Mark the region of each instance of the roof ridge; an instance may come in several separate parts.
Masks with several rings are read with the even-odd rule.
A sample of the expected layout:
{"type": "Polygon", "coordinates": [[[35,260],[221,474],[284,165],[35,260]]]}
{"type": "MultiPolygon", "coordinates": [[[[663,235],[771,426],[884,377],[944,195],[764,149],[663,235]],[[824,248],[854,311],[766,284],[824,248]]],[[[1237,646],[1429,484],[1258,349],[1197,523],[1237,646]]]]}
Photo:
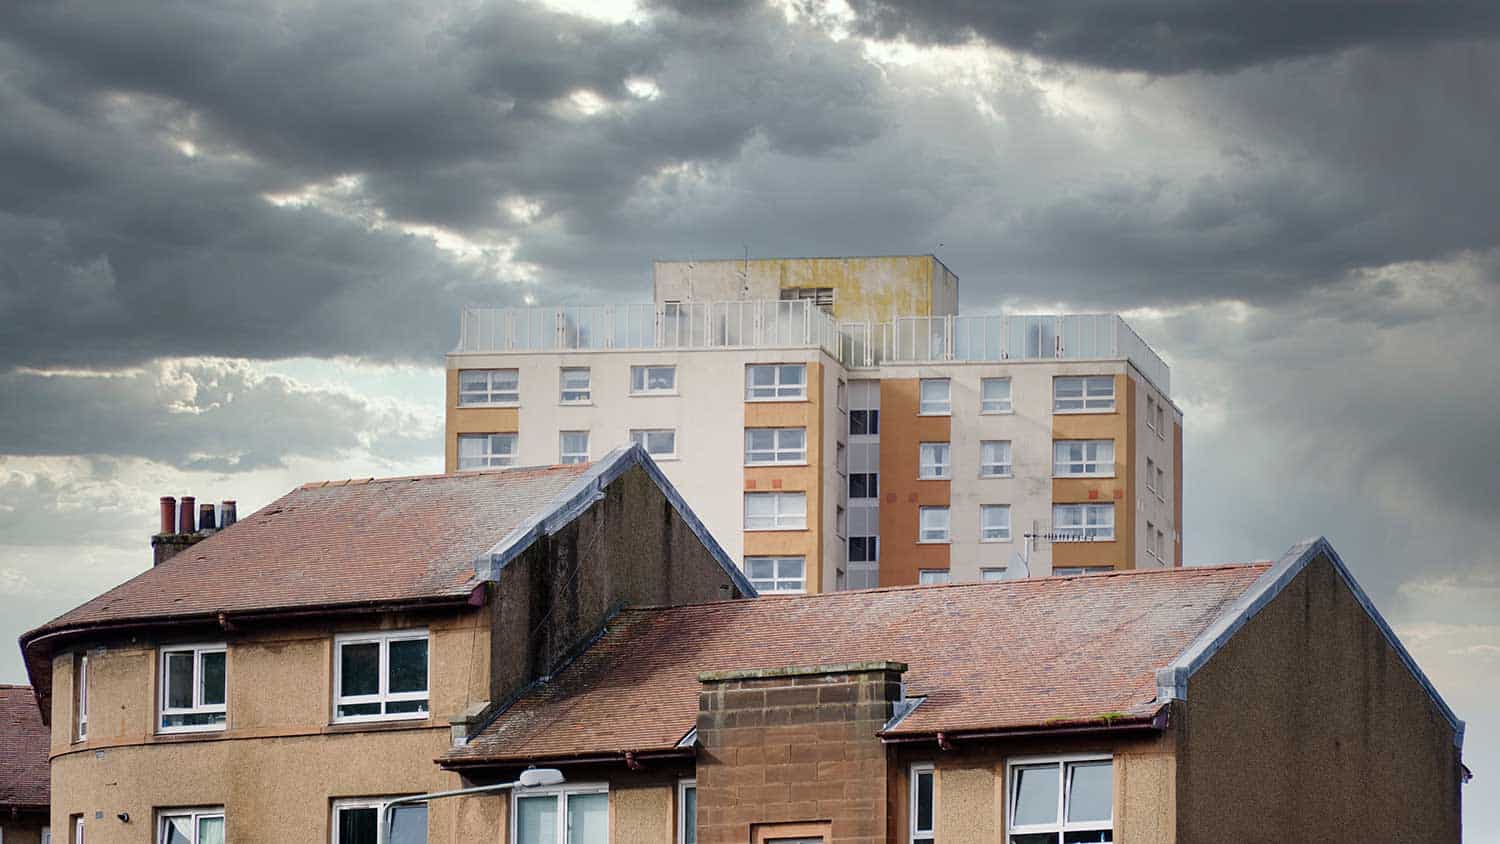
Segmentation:
{"type": "Polygon", "coordinates": [[[539,464],[528,466],[521,466],[400,476],[335,479],[305,482],[297,486],[298,490],[316,489],[384,483],[436,480],[463,477],[501,475],[522,472],[531,472],[559,470],[575,470],[575,467],[587,467],[593,465],[592,461],[575,464],[539,464]]]}

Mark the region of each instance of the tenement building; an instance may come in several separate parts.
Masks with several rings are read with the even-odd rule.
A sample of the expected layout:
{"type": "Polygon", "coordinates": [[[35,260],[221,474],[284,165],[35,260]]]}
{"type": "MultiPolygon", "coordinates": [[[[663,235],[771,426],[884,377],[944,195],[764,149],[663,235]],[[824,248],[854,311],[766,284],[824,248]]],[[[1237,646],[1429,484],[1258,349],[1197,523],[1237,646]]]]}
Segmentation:
{"type": "Polygon", "coordinates": [[[848,588],[993,580],[1025,574],[1070,574],[1181,566],[1182,415],[1170,397],[1169,368],[1120,316],[1113,314],[960,314],[957,277],[932,255],[859,258],[656,262],[653,303],[464,311],[458,347],[447,357],[447,471],[586,461],[628,441],[649,451],[762,593],[813,593],[848,588]]]}
{"type": "Polygon", "coordinates": [[[48,758],[49,732],[41,717],[32,688],[25,686],[0,684],[0,844],[50,844],[51,834],[49,823],[49,775],[48,758]]]}

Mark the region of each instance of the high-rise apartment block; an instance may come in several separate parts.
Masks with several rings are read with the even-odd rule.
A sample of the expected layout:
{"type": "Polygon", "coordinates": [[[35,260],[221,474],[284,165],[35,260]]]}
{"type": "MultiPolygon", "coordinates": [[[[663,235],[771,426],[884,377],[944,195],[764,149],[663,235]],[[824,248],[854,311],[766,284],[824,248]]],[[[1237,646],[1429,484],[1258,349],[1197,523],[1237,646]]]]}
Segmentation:
{"type": "Polygon", "coordinates": [[[587,461],[631,440],[643,445],[761,592],[804,592],[1071,572],[1181,566],[1182,415],[1170,397],[1169,368],[1118,314],[958,314],[958,277],[933,256],[655,262],[652,303],[464,311],[458,347],[447,357],[447,471],[587,461]]]}

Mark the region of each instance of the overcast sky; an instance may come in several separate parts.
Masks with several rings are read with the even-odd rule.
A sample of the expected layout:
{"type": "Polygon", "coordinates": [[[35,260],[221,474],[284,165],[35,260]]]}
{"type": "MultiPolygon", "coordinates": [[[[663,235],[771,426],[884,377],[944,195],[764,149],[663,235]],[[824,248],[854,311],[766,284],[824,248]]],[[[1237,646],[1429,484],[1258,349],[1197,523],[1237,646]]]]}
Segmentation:
{"type": "MultiPolygon", "coordinates": [[[[1147,0],[754,2],[560,3],[10,0],[0,5],[0,635],[13,637],[146,567],[158,495],[238,498],[245,513],[304,480],[441,470],[441,355],[454,344],[460,306],[648,299],[651,258],[936,253],[960,276],[962,309],[1120,309],[1173,367],[1174,397],[1186,413],[1185,553],[1191,563],[1273,558],[1302,536],[1327,534],[1470,728],[1465,755],[1478,777],[1465,791],[1468,841],[1500,841],[1500,638],[1500,125],[1500,3],[1474,2],[1147,0]]],[[[0,651],[0,681],[25,681],[18,653],[0,651]]]]}

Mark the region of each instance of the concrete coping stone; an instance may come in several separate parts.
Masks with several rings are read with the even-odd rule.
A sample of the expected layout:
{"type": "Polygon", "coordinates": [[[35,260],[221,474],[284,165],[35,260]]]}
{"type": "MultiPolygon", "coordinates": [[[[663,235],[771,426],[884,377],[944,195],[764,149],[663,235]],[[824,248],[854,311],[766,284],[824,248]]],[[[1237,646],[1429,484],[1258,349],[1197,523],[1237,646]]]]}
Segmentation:
{"type": "Polygon", "coordinates": [[[741,669],[701,672],[698,676],[699,682],[706,683],[753,679],[838,674],[885,672],[904,673],[908,667],[906,663],[876,660],[872,661],[755,669],[741,669]]]}

